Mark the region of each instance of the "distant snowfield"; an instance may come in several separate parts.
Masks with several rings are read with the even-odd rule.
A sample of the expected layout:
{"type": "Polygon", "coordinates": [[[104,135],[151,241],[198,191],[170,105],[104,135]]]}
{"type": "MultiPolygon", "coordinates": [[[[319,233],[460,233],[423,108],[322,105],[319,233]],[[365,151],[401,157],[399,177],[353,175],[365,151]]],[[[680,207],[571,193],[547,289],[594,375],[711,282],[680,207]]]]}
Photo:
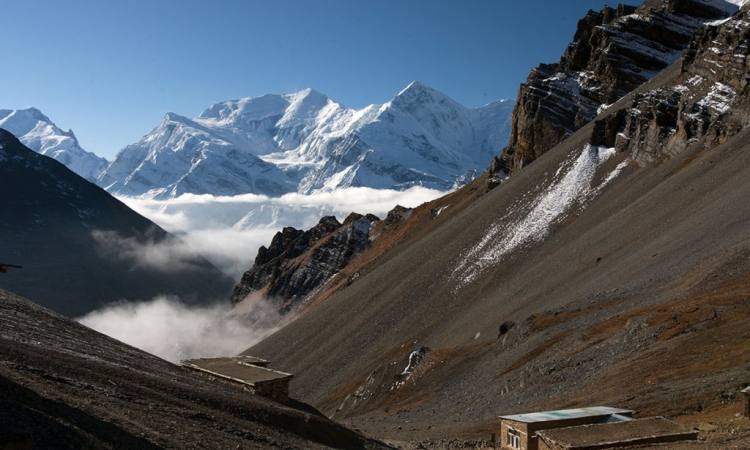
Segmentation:
{"type": "Polygon", "coordinates": [[[291,193],[278,197],[250,194],[223,196],[185,194],[176,198],[161,200],[127,197],[117,197],[131,208],[179,237],[187,248],[177,251],[173,248],[150,248],[133,254],[148,254],[152,259],[155,252],[163,251],[171,255],[196,253],[201,254],[226,273],[236,279],[251,266],[260,245],[268,245],[276,232],[287,226],[304,229],[314,226],[324,215],[335,215],[341,222],[351,211],[363,214],[372,213],[382,218],[396,205],[414,207],[443,195],[448,192],[420,187],[413,187],[404,191],[356,187],[309,194],[291,193]]]}

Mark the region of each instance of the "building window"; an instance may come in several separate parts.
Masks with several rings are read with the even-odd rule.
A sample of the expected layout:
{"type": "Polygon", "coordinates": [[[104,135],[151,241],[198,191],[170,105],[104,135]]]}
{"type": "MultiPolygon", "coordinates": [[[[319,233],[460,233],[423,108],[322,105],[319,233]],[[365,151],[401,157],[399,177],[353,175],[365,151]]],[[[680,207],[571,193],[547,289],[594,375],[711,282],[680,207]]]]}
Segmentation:
{"type": "Polygon", "coordinates": [[[513,428],[509,427],[507,430],[506,441],[506,445],[512,448],[517,449],[521,449],[521,443],[520,432],[513,428]]]}

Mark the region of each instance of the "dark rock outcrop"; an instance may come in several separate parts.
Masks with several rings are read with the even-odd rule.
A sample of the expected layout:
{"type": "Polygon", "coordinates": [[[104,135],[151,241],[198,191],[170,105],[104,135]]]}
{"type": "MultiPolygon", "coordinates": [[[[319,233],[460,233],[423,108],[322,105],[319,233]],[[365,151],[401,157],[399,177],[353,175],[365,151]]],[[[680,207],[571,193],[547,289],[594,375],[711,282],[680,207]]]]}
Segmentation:
{"type": "Polygon", "coordinates": [[[487,187],[491,188],[533,161],[573,132],[592,120],[604,109],[675,61],[690,42],[694,34],[709,20],[725,17],[727,12],[700,0],[670,0],[666,1],[649,1],[639,7],[620,5],[616,8],[604,7],[600,12],[590,11],[579,22],[573,41],[556,64],[541,64],[531,72],[526,82],[521,85],[514,111],[510,143],[491,164],[487,187]]]}
{"type": "Polygon", "coordinates": [[[388,226],[402,222],[407,219],[411,212],[411,208],[407,208],[400,205],[396,205],[391,211],[389,211],[384,222],[385,225],[388,226]]]}
{"type": "Polygon", "coordinates": [[[277,305],[280,312],[285,313],[302,303],[307,297],[324,284],[350,261],[352,257],[364,250],[369,244],[372,225],[380,219],[371,214],[364,216],[353,212],[341,223],[333,216],[323,217],[318,224],[306,231],[288,227],[277,233],[268,248],[264,246],[260,248],[252,268],[245,273],[234,289],[232,300],[236,304],[254,293],[264,296],[277,305]]]}

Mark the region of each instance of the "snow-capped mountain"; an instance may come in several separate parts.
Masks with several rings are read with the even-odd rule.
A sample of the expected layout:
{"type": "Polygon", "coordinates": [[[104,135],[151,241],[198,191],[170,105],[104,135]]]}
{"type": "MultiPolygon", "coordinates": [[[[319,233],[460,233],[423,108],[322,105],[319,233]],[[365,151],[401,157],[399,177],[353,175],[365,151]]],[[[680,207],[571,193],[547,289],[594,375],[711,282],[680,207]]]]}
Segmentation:
{"type": "Polygon", "coordinates": [[[125,147],[100,177],[98,183],[113,193],[131,196],[145,194],[156,197],[174,197],[186,193],[225,195],[248,192],[278,195],[291,191],[295,186],[282,171],[239,146],[221,137],[220,133],[197,122],[173,113],[167,113],[160,124],[137,143],[125,147]]]}
{"type": "Polygon", "coordinates": [[[39,153],[50,157],[62,163],[79,175],[90,180],[96,180],[108,164],[107,160],[81,148],[72,130],[64,131],[60,128],[38,109],[32,108],[13,110],[0,110],[0,127],[15,135],[20,141],[33,150],[39,153]]]}
{"type": "Polygon", "coordinates": [[[466,108],[443,94],[415,81],[388,102],[359,109],[348,108],[311,89],[283,95],[272,95],[221,102],[209,107],[198,118],[190,119],[171,113],[167,114],[160,125],[138,142],[123,149],[99,179],[100,184],[113,193],[161,198],[172,197],[185,193],[206,193],[228,195],[247,193],[274,195],[297,191],[307,192],[353,186],[401,189],[416,185],[445,189],[473,177],[507,141],[513,102],[499,101],[477,109],[466,108]]]}

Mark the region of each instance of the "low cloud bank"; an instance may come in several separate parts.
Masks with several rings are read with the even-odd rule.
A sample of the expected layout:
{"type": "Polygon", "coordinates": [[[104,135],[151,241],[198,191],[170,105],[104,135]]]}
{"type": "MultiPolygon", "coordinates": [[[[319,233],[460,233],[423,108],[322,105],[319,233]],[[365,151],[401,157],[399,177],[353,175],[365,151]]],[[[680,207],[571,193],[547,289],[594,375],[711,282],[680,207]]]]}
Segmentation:
{"type": "Polygon", "coordinates": [[[204,269],[201,263],[205,258],[226,274],[236,279],[252,265],[252,261],[259,247],[268,243],[277,230],[270,228],[262,228],[246,230],[239,230],[231,228],[222,229],[200,229],[180,233],[179,238],[156,241],[140,241],[131,237],[125,237],[113,231],[96,230],[92,231],[92,236],[100,254],[105,257],[130,263],[135,267],[166,273],[170,273],[204,269]]]}
{"type": "MultiPolygon", "coordinates": [[[[198,255],[204,257],[236,280],[250,267],[260,246],[268,244],[276,232],[287,225],[305,229],[315,225],[323,215],[336,215],[341,221],[351,212],[375,214],[382,217],[397,204],[411,208],[441,196],[444,192],[418,187],[403,191],[362,188],[349,188],[305,195],[294,193],[275,198],[250,194],[234,196],[186,195],[167,200],[119,197],[128,206],[174,234],[178,239],[144,242],[105,231],[94,231],[92,235],[100,251],[107,257],[129,260],[135,266],[157,271],[179,271],[195,269],[198,255]]],[[[291,321],[292,315],[280,316],[271,302],[263,298],[249,299],[236,306],[227,303],[210,306],[187,306],[174,297],[159,297],[147,302],[120,302],[90,313],[79,319],[82,324],[143,350],[174,362],[187,358],[235,355],[291,321]]]]}
{"type": "Polygon", "coordinates": [[[351,212],[371,213],[382,217],[397,204],[409,207],[414,207],[445,194],[445,192],[419,187],[414,187],[403,191],[366,188],[348,188],[310,194],[291,193],[280,197],[270,197],[252,194],[232,196],[222,196],[186,194],[173,199],[163,200],[123,197],[119,198],[133,209],[179,237],[182,242],[152,245],[147,248],[141,248],[133,242],[121,242],[110,238],[114,249],[127,257],[140,258],[140,264],[163,267],[171,260],[176,261],[175,267],[180,267],[180,261],[195,254],[202,255],[226,273],[236,279],[250,267],[260,246],[268,244],[275,233],[286,226],[306,229],[314,225],[323,215],[335,215],[341,220],[351,212]]]}
{"type": "Polygon", "coordinates": [[[174,297],[158,297],[149,302],[125,302],[114,304],[88,314],[77,320],[84,325],[133,346],[173,362],[196,357],[233,356],[253,345],[288,322],[292,317],[279,315],[271,303],[261,299],[252,304],[235,307],[228,303],[209,306],[187,306],[174,297]]]}

